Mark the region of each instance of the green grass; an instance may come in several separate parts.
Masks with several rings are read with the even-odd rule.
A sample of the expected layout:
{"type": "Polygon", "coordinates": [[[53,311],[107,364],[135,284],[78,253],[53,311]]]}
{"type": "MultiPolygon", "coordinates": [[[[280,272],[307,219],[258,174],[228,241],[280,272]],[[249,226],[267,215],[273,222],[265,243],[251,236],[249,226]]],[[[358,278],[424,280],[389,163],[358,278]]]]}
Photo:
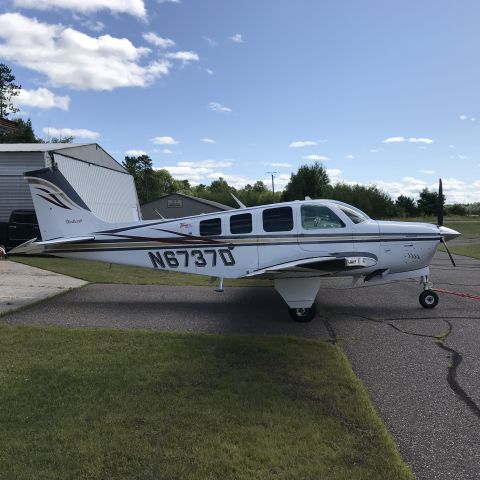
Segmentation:
{"type": "MultiPolygon", "coordinates": [[[[10,260],[77,278],[94,283],[103,283],[149,285],[204,286],[212,285],[210,277],[206,276],[156,270],[147,268],[126,266],[95,261],[63,258],[48,256],[23,256],[17,255],[9,257],[10,260]]],[[[267,280],[251,279],[224,279],[224,286],[268,286],[272,283],[267,280]]]]}
{"type": "MultiPolygon", "coordinates": [[[[480,259],[480,244],[474,244],[472,245],[463,245],[453,246],[449,245],[449,249],[452,254],[462,255],[480,259]]],[[[441,247],[444,252],[446,250],[442,247],[441,247]]]]}
{"type": "Polygon", "coordinates": [[[85,330],[0,326],[0,480],[156,479],[236,479],[413,479],[412,473],[402,462],[395,446],[375,412],[363,387],[353,373],[342,350],[326,342],[283,337],[225,336],[103,330],[85,330]]]}
{"type": "MultiPolygon", "coordinates": [[[[480,217],[449,216],[444,218],[444,225],[460,232],[464,236],[470,237],[471,236],[480,236],[480,217]]],[[[436,217],[424,217],[402,218],[397,218],[392,220],[400,221],[404,221],[423,222],[436,224],[437,220],[436,217]]]]}

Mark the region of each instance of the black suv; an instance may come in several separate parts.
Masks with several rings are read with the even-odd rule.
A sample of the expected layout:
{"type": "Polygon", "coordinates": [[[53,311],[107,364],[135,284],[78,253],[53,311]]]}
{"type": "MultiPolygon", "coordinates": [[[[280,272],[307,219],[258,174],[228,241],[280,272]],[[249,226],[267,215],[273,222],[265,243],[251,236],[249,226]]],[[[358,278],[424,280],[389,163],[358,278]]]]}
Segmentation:
{"type": "Polygon", "coordinates": [[[7,231],[7,246],[9,249],[21,244],[31,239],[40,237],[40,232],[36,215],[34,210],[15,210],[11,213],[7,231]]]}

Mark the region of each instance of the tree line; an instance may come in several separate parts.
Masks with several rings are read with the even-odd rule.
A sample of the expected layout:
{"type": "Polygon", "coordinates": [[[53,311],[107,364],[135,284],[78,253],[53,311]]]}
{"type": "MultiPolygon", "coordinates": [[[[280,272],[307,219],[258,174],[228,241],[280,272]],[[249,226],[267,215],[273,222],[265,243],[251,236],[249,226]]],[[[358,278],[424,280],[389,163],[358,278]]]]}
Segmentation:
{"type": "MultiPolygon", "coordinates": [[[[354,185],[343,183],[332,184],[325,168],[318,162],[301,166],[296,173],[292,173],[290,180],[283,192],[272,192],[263,181],[257,181],[240,189],[231,186],[222,178],[212,181],[210,185],[201,184],[193,186],[186,180],[175,180],[166,169],[154,169],[152,159],[147,155],[140,156],[126,156],[123,165],[134,178],[140,203],[148,203],[168,194],[181,193],[213,201],[234,207],[238,206],[232,194],[247,206],[264,205],[283,201],[302,200],[306,197],[335,199],[353,205],[364,211],[373,218],[385,218],[427,216],[437,215],[439,200],[438,192],[430,191],[426,188],[421,192],[417,201],[410,197],[403,195],[394,200],[384,191],[375,186],[354,185]]],[[[458,215],[475,214],[480,214],[480,203],[468,206],[457,204],[445,206],[445,213],[458,215]]],[[[442,196],[442,205],[446,197],[442,196]]]]}

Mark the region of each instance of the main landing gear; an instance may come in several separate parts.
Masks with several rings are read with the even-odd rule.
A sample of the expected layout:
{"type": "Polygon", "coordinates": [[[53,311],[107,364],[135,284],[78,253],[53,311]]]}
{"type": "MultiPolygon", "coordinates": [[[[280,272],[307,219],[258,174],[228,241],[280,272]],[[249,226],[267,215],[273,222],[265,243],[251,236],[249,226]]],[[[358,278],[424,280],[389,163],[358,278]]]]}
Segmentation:
{"type": "Polygon", "coordinates": [[[438,294],[432,290],[433,284],[428,281],[428,275],[421,278],[421,282],[423,285],[424,289],[419,297],[419,301],[422,307],[430,309],[436,307],[439,301],[438,294]]]}
{"type": "Polygon", "coordinates": [[[304,323],[310,322],[314,318],[316,311],[314,303],[310,308],[288,308],[289,314],[294,321],[304,323]]]}

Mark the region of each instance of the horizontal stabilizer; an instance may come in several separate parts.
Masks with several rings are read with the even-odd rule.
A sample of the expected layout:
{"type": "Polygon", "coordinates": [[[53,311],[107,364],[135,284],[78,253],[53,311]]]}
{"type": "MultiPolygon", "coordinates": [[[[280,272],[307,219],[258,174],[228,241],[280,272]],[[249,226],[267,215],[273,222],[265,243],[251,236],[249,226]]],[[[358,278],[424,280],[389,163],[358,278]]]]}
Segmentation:
{"type": "Polygon", "coordinates": [[[14,248],[9,251],[8,254],[37,254],[45,252],[45,247],[50,246],[73,243],[79,243],[93,240],[96,238],[93,236],[79,236],[77,237],[71,237],[54,239],[46,241],[36,242],[36,238],[29,240],[14,248]]]}

